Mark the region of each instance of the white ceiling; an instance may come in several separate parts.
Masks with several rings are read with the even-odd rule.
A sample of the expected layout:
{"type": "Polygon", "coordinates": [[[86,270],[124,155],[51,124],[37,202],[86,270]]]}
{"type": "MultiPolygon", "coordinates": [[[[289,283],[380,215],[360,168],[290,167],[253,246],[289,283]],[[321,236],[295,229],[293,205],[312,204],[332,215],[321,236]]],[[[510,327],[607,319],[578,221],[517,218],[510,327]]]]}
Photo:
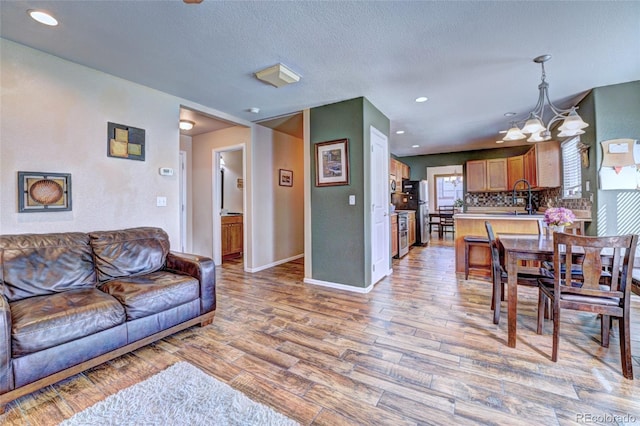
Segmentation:
{"type": "Polygon", "coordinates": [[[399,156],[494,148],[498,131],[506,129],[509,120],[502,114],[512,111],[522,120],[536,103],[541,68],[531,60],[540,54],[553,54],[546,68],[552,101],[565,108],[596,87],[640,80],[640,1],[352,1],[208,1],[190,6],[179,0],[159,1],[0,1],[0,36],[102,71],[193,101],[253,122],[297,112],[307,108],[363,96],[367,98],[391,120],[391,152],[399,156]],[[277,89],[256,79],[254,73],[281,61],[302,76],[301,82],[277,89]],[[61,23],[57,28],[45,27],[31,20],[25,12],[30,8],[49,10],[61,23]],[[430,99],[421,105],[413,101],[420,95],[430,99]],[[251,107],[261,108],[257,115],[248,111],[251,107]],[[406,130],[404,135],[396,135],[395,130],[406,130]]]}

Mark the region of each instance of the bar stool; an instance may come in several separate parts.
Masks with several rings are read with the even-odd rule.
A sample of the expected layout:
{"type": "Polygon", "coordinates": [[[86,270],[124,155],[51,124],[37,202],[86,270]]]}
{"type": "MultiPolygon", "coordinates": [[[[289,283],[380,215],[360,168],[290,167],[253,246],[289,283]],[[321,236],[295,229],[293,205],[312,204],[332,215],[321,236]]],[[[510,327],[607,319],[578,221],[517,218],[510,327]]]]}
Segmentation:
{"type": "Polygon", "coordinates": [[[484,246],[488,247],[489,243],[489,239],[487,237],[479,236],[469,235],[464,237],[465,251],[465,280],[468,279],[469,271],[469,254],[471,246],[484,246]]]}

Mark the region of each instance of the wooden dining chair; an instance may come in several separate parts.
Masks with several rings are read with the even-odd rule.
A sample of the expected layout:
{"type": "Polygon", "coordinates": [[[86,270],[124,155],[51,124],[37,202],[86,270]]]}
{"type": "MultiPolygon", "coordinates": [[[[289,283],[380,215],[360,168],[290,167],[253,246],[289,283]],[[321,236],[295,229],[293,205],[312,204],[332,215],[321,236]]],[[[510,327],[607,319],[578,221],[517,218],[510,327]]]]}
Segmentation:
{"type": "Polygon", "coordinates": [[[575,262],[580,262],[582,275],[560,273],[551,278],[543,278],[539,279],[538,334],[543,332],[543,310],[547,300],[551,302],[553,313],[553,324],[552,361],[557,361],[558,353],[561,309],[568,309],[588,312],[601,315],[601,345],[608,348],[611,325],[611,318],[617,318],[619,322],[619,333],[622,371],[625,378],[633,380],[630,334],[630,294],[635,253],[638,241],[638,235],[599,237],[582,236],[563,233],[554,233],[554,271],[572,271],[576,269],[575,262]]]}
{"type": "MultiPolygon", "coordinates": [[[[485,227],[487,231],[491,256],[491,272],[493,287],[492,291],[491,308],[494,314],[493,319],[494,324],[498,324],[500,317],[500,302],[505,300],[505,285],[508,281],[508,275],[505,268],[504,251],[499,243],[499,239],[497,238],[489,221],[485,221],[485,227]]],[[[518,285],[523,285],[533,287],[538,287],[538,279],[543,277],[542,275],[529,273],[518,273],[517,281],[518,285]]]]}
{"type": "Polygon", "coordinates": [[[442,237],[444,232],[450,231],[451,232],[455,232],[455,225],[453,216],[454,214],[454,206],[443,206],[439,208],[439,226],[438,230],[439,232],[439,236],[442,237]]]}

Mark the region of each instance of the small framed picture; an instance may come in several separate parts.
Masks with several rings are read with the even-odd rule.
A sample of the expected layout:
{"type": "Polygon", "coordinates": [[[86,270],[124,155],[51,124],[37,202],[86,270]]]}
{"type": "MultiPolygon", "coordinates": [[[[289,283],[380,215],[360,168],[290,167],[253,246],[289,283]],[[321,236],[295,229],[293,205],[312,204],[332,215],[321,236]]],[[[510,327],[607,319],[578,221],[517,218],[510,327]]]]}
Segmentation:
{"type": "Polygon", "coordinates": [[[348,138],[315,144],[315,151],[316,179],[316,186],[326,186],[349,185],[349,165],[348,138]]]}
{"type": "Polygon", "coordinates": [[[110,157],[128,159],[132,160],[145,161],[145,130],[129,126],[108,122],[107,151],[107,155],[110,157]]]}
{"type": "Polygon", "coordinates": [[[19,212],[39,212],[72,211],[71,198],[71,174],[61,173],[29,172],[18,171],[18,176],[19,212]]]}
{"type": "Polygon", "coordinates": [[[279,185],[281,186],[285,186],[292,187],[293,185],[293,172],[290,170],[283,169],[279,169],[279,185]]]}

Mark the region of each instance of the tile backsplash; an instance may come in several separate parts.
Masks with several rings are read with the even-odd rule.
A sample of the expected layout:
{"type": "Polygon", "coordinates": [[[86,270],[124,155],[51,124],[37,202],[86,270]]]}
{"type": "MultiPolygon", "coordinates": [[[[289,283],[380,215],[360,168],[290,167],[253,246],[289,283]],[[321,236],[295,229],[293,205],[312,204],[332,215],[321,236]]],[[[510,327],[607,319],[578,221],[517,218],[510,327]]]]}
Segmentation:
{"type": "MultiPolygon", "coordinates": [[[[467,193],[465,196],[465,205],[468,207],[503,207],[524,208],[528,195],[528,191],[516,191],[516,198],[521,198],[525,200],[525,203],[513,203],[512,191],[502,191],[500,192],[479,192],[467,193]]],[[[537,207],[545,207],[549,206],[560,207],[565,207],[576,210],[590,210],[592,205],[591,201],[585,198],[573,199],[563,199],[561,196],[561,188],[550,188],[541,190],[532,191],[532,204],[537,207]]]]}

